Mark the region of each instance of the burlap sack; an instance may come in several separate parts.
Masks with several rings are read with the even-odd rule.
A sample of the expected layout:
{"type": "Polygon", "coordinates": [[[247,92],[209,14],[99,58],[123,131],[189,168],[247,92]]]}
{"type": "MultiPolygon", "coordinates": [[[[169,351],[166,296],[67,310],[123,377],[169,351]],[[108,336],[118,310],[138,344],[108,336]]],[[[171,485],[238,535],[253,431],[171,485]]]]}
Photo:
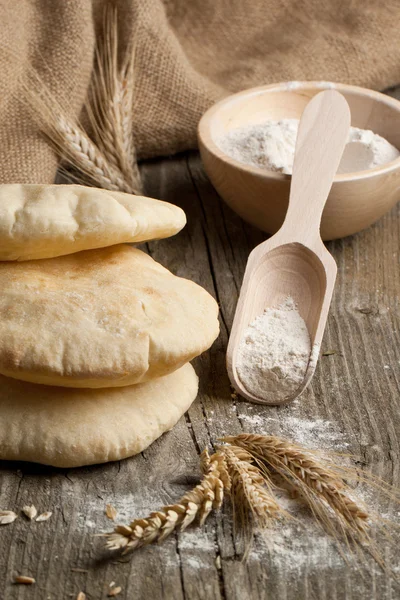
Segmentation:
{"type": "MultiPolygon", "coordinates": [[[[178,152],[196,146],[196,126],[200,116],[211,104],[224,95],[251,86],[286,80],[315,79],[339,81],[379,89],[400,83],[400,0],[190,0],[121,0],[117,3],[122,43],[133,36],[136,42],[136,64],[135,131],[138,153],[141,158],[178,152]]],[[[0,0],[0,182],[53,182],[57,164],[53,152],[39,134],[35,124],[21,100],[23,93],[16,77],[35,68],[54,94],[79,116],[90,76],[95,36],[103,11],[104,0],[0,0]]]]}

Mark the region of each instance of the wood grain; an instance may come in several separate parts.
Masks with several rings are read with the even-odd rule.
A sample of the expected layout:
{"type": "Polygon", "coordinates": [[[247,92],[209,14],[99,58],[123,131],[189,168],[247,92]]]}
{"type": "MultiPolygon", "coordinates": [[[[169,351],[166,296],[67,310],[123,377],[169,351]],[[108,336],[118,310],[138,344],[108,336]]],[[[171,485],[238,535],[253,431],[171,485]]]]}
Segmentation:
{"type": "MultiPolygon", "coordinates": [[[[104,599],[111,580],[122,588],[120,599],[185,600],[284,600],[359,600],[395,600],[400,589],[367,560],[361,573],[345,564],[338,555],[333,555],[321,535],[315,539],[300,531],[280,545],[273,542],[273,534],[257,535],[247,564],[238,560],[239,547],[233,543],[231,517],[228,506],[201,531],[194,529],[154,547],[145,548],[130,557],[107,559],[102,540],[92,534],[109,530],[113,523],[103,514],[107,502],[118,508],[118,521],[124,522],[176,499],[198,480],[198,453],[207,445],[210,449],[221,434],[245,431],[262,431],[299,437],[293,423],[329,419],[362,466],[394,483],[399,483],[400,431],[400,312],[399,299],[400,281],[399,258],[400,211],[398,207],[365,232],[327,245],[338,263],[338,276],[322,350],[337,352],[321,359],[312,384],[299,401],[286,407],[258,406],[232,399],[225,364],[226,345],[247,257],[252,248],[264,239],[264,234],[248,226],[222,203],[205,177],[197,153],[145,164],[142,170],[148,194],[180,204],[188,213],[188,226],[177,237],[148,244],[150,254],[177,274],[198,281],[217,298],[221,309],[221,334],[213,348],[194,363],[202,381],[199,398],[178,425],[139,456],[115,464],[67,471],[24,464],[0,464],[0,508],[17,510],[32,502],[40,511],[53,510],[50,521],[33,524],[22,516],[11,525],[0,527],[0,597],[5,600],[55,600],[75,598],[82,589],[90,600],[104,599]],[[36,583],[28,587],[11,584],[15,574],[35,576],[36,583]]],[[[390,509],[382,502],[385,513],[390,509]]]]}

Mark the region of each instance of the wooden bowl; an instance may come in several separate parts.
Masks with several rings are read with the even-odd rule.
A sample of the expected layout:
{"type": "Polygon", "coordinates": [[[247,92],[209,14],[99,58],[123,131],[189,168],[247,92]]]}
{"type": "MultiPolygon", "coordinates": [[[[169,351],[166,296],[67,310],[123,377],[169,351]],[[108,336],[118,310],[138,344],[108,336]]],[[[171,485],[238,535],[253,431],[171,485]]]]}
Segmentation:
{"type": "MultiPolygon", "coordinates": [[[[200,120],[198,131],[199,146],[204,167],[215,188],[228,205],[245,220],[271,234],[275,233],[283,222],[287,209],[291,176],[246,165],[226,155],[216,144],[216,140],[226,132],[245,125],[286,118],[299,118],[310,98],[327,87],[333,87],[344,95],[350,106],[353,126],[374,131],[385,138],[400,150],[400,101],[374,91],[350,85],[319,82],[289,82],[253,88],[228,97],[211,107],[200,120]]],[[[400,198],[400,158],[389,163],[366,171],[343,174],[336,176],[322,216],[321,235],[324,240],[334,239],[353,234],[369,226],[394,206],[400,198]]]]}

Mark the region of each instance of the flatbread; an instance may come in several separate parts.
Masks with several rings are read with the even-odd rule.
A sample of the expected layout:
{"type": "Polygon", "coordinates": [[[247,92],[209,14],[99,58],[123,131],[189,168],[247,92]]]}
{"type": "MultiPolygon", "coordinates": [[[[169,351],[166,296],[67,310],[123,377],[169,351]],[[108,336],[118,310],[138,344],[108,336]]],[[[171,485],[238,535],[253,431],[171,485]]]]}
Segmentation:
{"type": "Polygon", "coordinates": [[[56,257],[84,250],[104,247],[125,242],[140,242],[172,236],[181,230],[186,222],[185,212],[178,207],[168,203],[144,197],[76,185],[10,184],[0,185],[0,260],[24,260],[56,257]]]}
{"type": "Polygon", "coordinates": [[[35,383],[73,387],[109,387],[130,385],[172,372],[207,349],[218,335],[218,308],[214,299],[202,288],[191,281],[175,276],[143,252],[128,245],[120,245],[98,250],[92,250],[57,258],[23,262],[0,262],[0,374],[35,383]]]}
{"type": "Polygon", "coordinates": [[[164,432],[171,429],[194,401],[198,390],[198,379],[192,366],[188,364],[171,374],[136,386],[98,390],[57,388],[26,383],[0,376],[0,459],[28,461],[61,467],[75,467],[118,460],[137,454],[146,448],[164,432]]]}

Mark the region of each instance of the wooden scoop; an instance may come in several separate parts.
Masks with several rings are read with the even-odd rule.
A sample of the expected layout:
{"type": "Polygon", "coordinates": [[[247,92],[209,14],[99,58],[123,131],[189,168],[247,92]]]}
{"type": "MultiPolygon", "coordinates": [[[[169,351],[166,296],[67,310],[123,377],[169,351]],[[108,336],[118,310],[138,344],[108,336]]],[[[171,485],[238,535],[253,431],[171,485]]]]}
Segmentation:
{"type": "Polygon", "coordinates": [[[335,261],[322,242],[320,235],[321,216],[348,137],[350,125],[350,109],[344,97],[336,91],[330,90],[315,95],[305,109],[301,117],[296,144],[288,210],[283,225],[275,235],[255,248],[249,256],[233,323],[227,351],[227,369],[232,384],[241,396],[250,401],[259,403],[278,404],[290,401],[300,395],[312,378],[318,358],[335,281],[337,269],[335,261]],[[312,349],[304,380],[295,393],[285,398],[270,402],[247,391],[239,379],[236,368],[236,358],[239,345],[247,326],[267,308],[280,306],[289,295],[293,298],[300,314],[305,321],[310,335],[312,349]]]}

